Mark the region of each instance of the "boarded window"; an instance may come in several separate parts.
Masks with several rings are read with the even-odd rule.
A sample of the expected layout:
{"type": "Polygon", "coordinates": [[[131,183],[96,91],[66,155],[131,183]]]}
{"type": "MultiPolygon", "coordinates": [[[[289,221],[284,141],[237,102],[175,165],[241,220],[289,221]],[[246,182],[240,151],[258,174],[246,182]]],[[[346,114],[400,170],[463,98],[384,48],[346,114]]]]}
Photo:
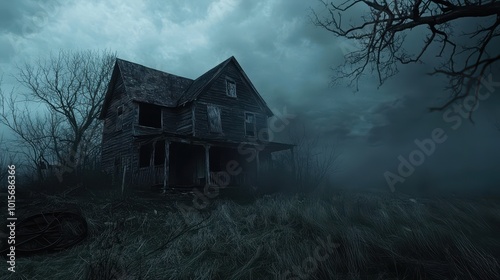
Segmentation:
{"type": "Polygon", "coordinates": [[[209,130],[210,132],[221,133],[222,131],[221,121],[220,108],[212,105],[207,105],[207,112],[208,116],[209,130]]]}
{"type": "Polygon", "coordinates": [[[123,106],[118,106],[117,109],[116,130],[117,131],[118,131],[122,130],[123,120],[123,106]]]}
{"type": "Polygon", "coordinates": [[[255,114],[251,113],[245,113],[245,135],[254,137],[255,135],[255,126],[256,122],[255,118],[255,114]]]}
{"type": "Polygon", "coordinates": [[[163,127],[162,126],[162,110],[160,106],[150,104],[140,103],[139,106],[139,125],[150,127],[159,128],[163,127]]]}
{"type": "Polygon", "coordinates": [[[153,150],[153,148],[152,144],[148,144],[140,146],[139,153],[139,167],[149,167],[151,163],[151,158],[153,150]]]}
{"type": "Polygon", "coordinates": [[[226,94],[231,97],[236,97],[236,84],[233,80],[227,79],[226,80],[226,94]]]}
{"type": "Polygon", "coordinates": [[[165,141],[163,140],[159,141],[157,141],[155,146],[154,153],[154,164],[155,166],[162,165],[164,164],[165,156],[165,141]]]}

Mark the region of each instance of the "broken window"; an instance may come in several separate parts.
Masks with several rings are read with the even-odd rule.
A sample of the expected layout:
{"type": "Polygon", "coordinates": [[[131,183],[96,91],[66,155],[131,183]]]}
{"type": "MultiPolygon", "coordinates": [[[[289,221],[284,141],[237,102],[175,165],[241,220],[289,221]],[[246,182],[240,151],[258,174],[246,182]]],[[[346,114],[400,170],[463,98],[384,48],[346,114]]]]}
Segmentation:
{"type": "Polygon", "coordinates": [[[139,167],[149,167],[151,164],[151,158],[153,150],[153,146],[150,142],[150,144],[141,145],[139,151],[139,167]]]}
{"type": "Polygon", "coordinates": [[[115,128],[116,131],[122,130],[123,118],[123,106],[118,106],[117,109],[116,130],[115,128]]]}
{"type": "Polygon", "coordinates": [[[154,164],[155,166],[162,165],[164,164],[165,156],[165,141],[163,140],[159,141],[157,141],[155,146],[154,153],[154,164]]]}
{"type": "Polygon", "coordinates": [[[251,113],[245,113],[245,135],[254,137],[255,135],[255,126],[256,122],[255,118],[255,114],[251,113]]]}
{"type": "Polygon", "coordinates": [[[236,84],[233,80],[229,79],[226,79],[226,94],[231,97],[236,97],[236,84]]]}
{"type": "Polygon", "coordinates": [[[140,103],[139,106],[139,125],[150,127],[159,128],[163,127],[162,126],[162,108],[159,106],[151,104],[140,103]]]}
{"type": "Polygon", "coordinates": [[[212,132],[218,133],[222,133],[221,118],[220,112],[220,108],[216,106],[212,105],[207,105],[207,110],[209,127],[209,131],[212,132]]]}

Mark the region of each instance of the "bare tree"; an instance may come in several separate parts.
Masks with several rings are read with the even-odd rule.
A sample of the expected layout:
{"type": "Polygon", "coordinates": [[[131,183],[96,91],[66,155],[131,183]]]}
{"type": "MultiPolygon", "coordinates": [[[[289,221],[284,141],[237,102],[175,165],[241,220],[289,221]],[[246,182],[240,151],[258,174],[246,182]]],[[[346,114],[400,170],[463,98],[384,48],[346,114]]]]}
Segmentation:
{"type": "Polygon", "coordinates": [[[440,47],[436,55],[442,63],[429,74],[445,75],[449,80],[450,99],[441,106],[429,108],[433,110],[441,110],[458,100],[473,95],[476,99],[482,78],[492,70],[492,66],[500,60],[499,47],[493,45],[499,35],[500,15],[500,1],[492,0],[403,0],[348,0],[337,4],[321,1],[324,5],[327,16],[320,16],[317,11],[312,11],[312,19],[315,24],[331,32],[336,36],[359,43],[360,48],[345,54],[345,63],[337,68],[338,74],[333,80],[347,78],[358,87],[358,81],[369,65],[376,72],[380,86],[386,79],[398,73],[398,64],[421,63],[424,55],[428,54],[431,45],[436,44],[440,47]],[[420,27],[427,27],[428,31],[421,48],[413,53],[406,51],[404,43],[407,34],[414,31],[420,27]],[[454,32],[461,19],[478,18],[483,20],[475,20],[476,30],[464,32],[454,32]],[[363,9],[367,12],[361,16],[359,22],[353,24],[344,17],[358,9],[363,9]]]}
{"type": "Polygon", "coordinates": [[[38,163],[48,157],[53,157],[59,165],[63,166],[65,171],[71,171],[80,166],[90,151],[95,150],[91,145],[98,145],[94,140],[100,125],[97,120],[115,59],[115,55],[106,51],[85,51],[77,52],[61,51],[55,55],[51,54],[48,58],[41,58],[18,67],[19,72],[15,77],[20,84],[27,91],[18,93],[13,91],[8,97],[2,93],[0,121],[13,131],[26,148],[24,152],[33,163],[39,174],[41,171],[38,163]]]}
{"type": "Polygon", "coordinates": [[[332,144],[324,143],[320,143],[321,136],[317,135],[311,135],[305,124],[296,124],[298,123],[289,126],[287,130],[289,140],[295,145],[293,154],[288,152],[278,153],[275,159],[279,164],[279,169],[292,172],[293,183],[298,190],[306,192],[315,190],[326,180],[329,175],[336,171],[337,167],[338,154],[332,144]]]}
{"type": "Polygon", "coordinates": [[[44,155],[50,154],[51,142],[51,138],[47,132],[51,127],[55,127],[55,116],[48,113],[33,113],[33,108],[30,108],[26,102],[21,101],[12,91],[7,99],[3,93],[0,100],[2,106],[1,108],[0,121],[13,131],[17,137],[12,141],[11,146],[19,147],[16,152],[24,157],[23,165],[28,168],[28,174],[34,171],[39,179],[43,179],[42,169],[39,161],[44,158],[44,155]]]}

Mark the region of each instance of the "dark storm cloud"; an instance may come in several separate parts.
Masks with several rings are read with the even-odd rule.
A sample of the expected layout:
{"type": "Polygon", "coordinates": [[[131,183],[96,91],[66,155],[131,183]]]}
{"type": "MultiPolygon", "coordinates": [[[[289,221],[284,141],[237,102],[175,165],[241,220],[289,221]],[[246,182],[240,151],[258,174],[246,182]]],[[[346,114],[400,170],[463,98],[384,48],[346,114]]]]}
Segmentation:
{"type": "MultiPolygon", "coordinates": [[[[162,1],[158,0],[136,1],[113,0],[105,1],[73,1],[61,6],[57,0],[42,3],[32,0],[2,2],[0,12],[0,63],[3,73],[12,72],[14,64],[33,57],[44,56],[49,50],[66,49],[109,49],[117,52],[119,57],[154,68],[194,79],[230,56],[235,56],[269,106],[276,111],[286,110],[297,116],[297,123],[305,123],[311,136],[321,135],[324,144],[335,145],[343,157],[342,172],[333,176],[335,183],[349,187],[380,187],[389,190],[383,176],[385,171],[396,172],[399,155],[407,156],[415,147],[414,140],[428,138],[433,128],[444,128],[450,139],[436,147],[436,152],[396,189],[402,190],[418,185],[437,184],[441,186],[456,185],[462,187],[476,183],[485,186],[500,181],[494,170],[499,165],[494,162],[500,155],[497,143],[500,138],[500,132],[496,132],[491,122],[499,103],[492,98],[480,106],[475,126],[465,121],[459,129],[454,130],[443,120],[442,112],[427,113],[428,107],[442,104],[448,94],[443,90],[447,80],[425,75],[439,62],[435,55],[440,45],[432,46],[424,64],[400,68],[401,72],[379,88],[377,78],[368,72],[360,81],[360,89],[355,94],[346,81],[331,87],[332,68],[342,63],[345,52],[357,48],[356,44],[335,38],[331,33],[312,24],[310,7],[325,16],[319,1],[240,1],[236,0],[200,1],[162,1]]],[[[426,29],[416,29],[407,38],[407,50],[411,51],[418,47],[426,33],[426,29]]],[[[346,21],[359,19],[363,10],[361,7],[344,17],[346,21]]]]}
{"type": "Polygon", "coordinates": [[[442,143],[434,143],[434,151],[429,155],[425,155],[421,165],[415,166],[415,170],[408,178],[404,177],[404,182],[399,182],[395,185],[396,189],[402,191],[409,190],[413,191],[426,185],[435,190],[458,191],[490,191],[500,179],[498,172],[498,158],[500,154],[497,144],[500,134],[494,128],[492,119],[500,104],[500,98],[493,94],[488,98],[480,102],[478,108],[473,115],[474,123],[454,112],[452,107],[443,111],[430,113],[423,110],[431,104],[438,102],[432,95],[443,94],[438,90],[432,91],[424,81],[429,81],[430,77],[422,76],[416,76],[422,85],[403,97],[394,104],[386,103],[376,106],[374,111],[384,115],[385,122],[381,125],[373,127],[365,139],[367,144],[375,145],[370,156],[353,150],[351,156],[359,159],[358,167],[373,174],[373,176],[361,177],[356,177],[352,171],[345,176],[355,178],[349,182],[358,185],[366,185],[371,182],[375,185],[388,188],[389,186],[384,175],[387,171],[399,175],[398,167],[401,163],[400,156],[407,160],[414,151],[424,151],[415,142],[429,142],[435,129],[443,130],[446,140],[442,143]],[[454,122],[447,118],[446,114],[454,117],[454,122]]]}
{"type": "Polygon", "coordinates": [[[0,37],[0,63],[3,63],[8,62],[9,58],[13,56],[15,54],[15,50],[14,47],[9,39],[9,38],[4,37],[0,37]]]}
{"type": "Polygon", "coordinates": [[[24,23],[23,20],[30,15],[34,15],[39,9],[39,5],[36,1],[30,0],[21,0],[19,1],[2,1],[0,5],[0,32],[6,33],[7,32],[19,34],[22,32],[23,27],[24,23]]]}
{"type": "MultiPolygon", "coordinates": [[[[20,42],[27,37],[39,32],[51,23],[57,15],[62,5],[62,0],[34,1],[36,0],[20,0],[18,1],[1,1],[0,6],[0,63],[9,63],[12,58],[19,52],[20,42]]],[[[66,4],[71,3],[69,0],[66,4]]]]}
{"type": "Polygon", "coordinates": [[[172,22],[178,24],[185,24],[190,22],[196,19],[203,18],[206,14],[207,10],[209,6],[212,1],[208,0],[203,0],[197,1],[195,6],[186,1],[180,0],[175,0],[166,2],[161,0],[145,0],[146,9],[150,11],[151,19],[157,24],[159,29],[163,28],[161,19],[168,18],[172,22]]]}
{"type": "Polygon", "coordinates": [[[5,33],[11,33],[23,36],[37,31],[46,24],[50,16],[54,14],[61,4],[61,0],[36,1],[34,0],[20,0],[18,1],[2,1],[0,5],[0,32],[5,33]]]}

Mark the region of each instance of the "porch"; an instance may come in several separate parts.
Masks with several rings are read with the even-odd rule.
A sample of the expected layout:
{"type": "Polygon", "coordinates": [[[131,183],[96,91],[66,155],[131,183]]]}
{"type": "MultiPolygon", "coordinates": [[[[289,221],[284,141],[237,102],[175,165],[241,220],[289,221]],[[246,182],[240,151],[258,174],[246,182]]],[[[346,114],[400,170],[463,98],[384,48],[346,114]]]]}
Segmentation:
{"type": "Polygon", "coordinates": [[[258,183],[259,173],[268,167],[271,159],[271,152],[285,148],[291,149],[291,145],[272,143],[268,145],[259,145],[255,143],[199,142],[167,138],[139,141],[136,164],[137,168],[133,168],[134,160],[132,161],[129,175],[131,184],[135,187],[144,188],[159,186],[165,190],[169,188],[188,188],[196,186],[203,186],[207,184],[221,187],[254,186],[258,183]]]}

